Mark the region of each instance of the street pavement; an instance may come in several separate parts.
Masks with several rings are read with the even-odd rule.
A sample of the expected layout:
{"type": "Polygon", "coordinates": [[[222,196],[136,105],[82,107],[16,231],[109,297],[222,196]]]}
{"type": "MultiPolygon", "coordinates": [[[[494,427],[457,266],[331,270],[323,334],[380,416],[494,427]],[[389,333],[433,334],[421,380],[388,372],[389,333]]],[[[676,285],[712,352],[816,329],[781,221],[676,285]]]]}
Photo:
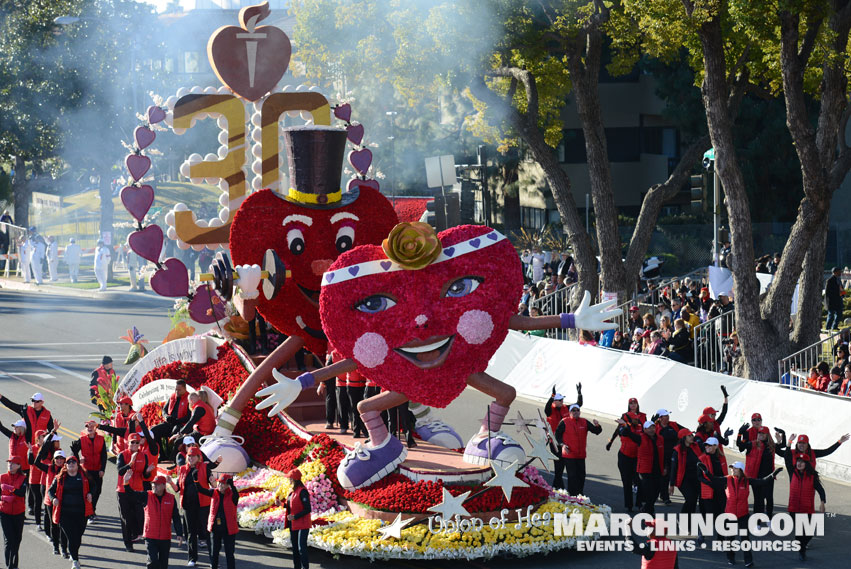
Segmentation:
{"type": "MultiPolygon", "coordinates": [[[[62,421],[62,447],[67,451],[71,439],[76,438],[92,407],[88,400],[88,379],[104,354],[112,355],[119,375],[130,367],[122,364],[129,344],[119,339],[134,324],[155,347],[170,328],[166,314],[172,302],[149,293],[113,293],[101,297],[61,294],[54,290],[36,292],[0,290],[0,393],[15,402],[25,403],[36,390],[44,394],[47,407],[62,421]]],[[[851,540],[851,486],[825,479],[829,517],[826,522],[826,537],[813,540],[808,563],[800,564],[795,553],[755,553],[756,566],[785,568],[810,567],[839,567],[847,565],[847,545],[851,540]]],[[[108,569],[143,567],[145,563],[144,544],[139,544],[134,554],[123,550],[115,495],[116,473],[113,463],[107,469],[97,520],[87,528],[81,551],[81,566],[108,569]]],[[[571,551],[522,559],[500,559],[470,563],[437,561],[388,563],[390,567],[440,568],[471,567],[506,568],[522,565],[529,568],[560,567],[640,567],[640,557],[630,553],[582,553],[571,551]]],[[[602,435],[589,438],[586,493],[596,502],[610,504],[616,512],[623,511],[619,476],[616,467],[616,444],[610,453],[603,446],[614,428],[612,417],[597,417],[605,429],[602,435]]],[[[237,568],[291,567],[291,551],[272,545],[267,538],[242,530],[237,541],[237,568]]],[[[454,425],[464,438],[474,433],[489,401],[484,395],[469,390],[438,415],[454,425]]],[[[21,550],[21,568],[68,568],[72,562],[53,555],[51,546],[28,518],[21,550]]],[[[699,551],[680,554],[680,568],[696,567],[703,568],[728,566],[721,552],[699,551]]],[[[335,568],[358,568],[372,566],[368,561],[343,557],[338,559],[312,548],[310,552],[312,566],[335,568]]],[[[507,417],[513,419],[518,409],[526,418],[537,418],[541,403],[518,400],[507,417]]],[[[784,511],[788,496],[788,479],[784,471],[775,485],[776,511],[784,511]]],[[[171,567],[185,566],[187,559],[185,550],[172,544],[171,567]]],[[[17,418],[6,407],[0,407],[0,421],[8,426],[17,418]]],[[[678,512],[682,500],[676,495],[673,505],[656,507],[659,513],[678,512]]],[[[0,441],[0,458],[6,459],[7,446],[0,441]]],[[[575,377],[572,381],[592,382],[593,378],[575,377]]],[[[815,441],[817,446],[827,446],[831,441],[815,441]]],[[[202,557],[199,567],[209,566],[208,560],[202,557]]],[[[508,426],[505,431],[514,436],[514,427],[508,426]]],[[[736,455],[728,450],[728,462],[736,455]]]]}

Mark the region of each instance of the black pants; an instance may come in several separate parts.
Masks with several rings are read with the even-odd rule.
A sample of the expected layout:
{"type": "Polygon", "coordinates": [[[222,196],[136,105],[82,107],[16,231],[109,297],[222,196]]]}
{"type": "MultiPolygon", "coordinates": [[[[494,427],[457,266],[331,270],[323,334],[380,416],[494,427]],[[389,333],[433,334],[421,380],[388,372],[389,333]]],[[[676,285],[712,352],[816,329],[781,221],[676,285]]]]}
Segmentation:
{"type": "Polygon", "coordinates": [[[164,422],[151,427],[150,430],[154,438],[157,442],[161,439],[168,438],[174,433],[174,426],[170,423],[164,422]]]}
{"type": "MultiPolygon", "coordinates": [[[[699,512],[704,515],[709,514],[713,514],[716,518],[720,515],[724,513],[726,506],[726,496],[723,491],[714,491],[714,498],[703,498],[702,495],[699,499],[699,512]]],[[[714,537],[714,529],[712,534],[714,537]]]]}
{"type": "Polygon", "coordinates": [[[624,507],[630,511],[633,507],[633,492],[632,488],[637,475],[636,470],[637,462],[637,458],[630,458],[620,452],[618,454],[618,468],[620,475],[623,488],[624,503],[624,507]]]}
{"type": "Polygon", "coordinates": [[[85,471],[89,482],[90,492],[92,495],[92,501],[93,509],[96,511],[99,498],[102,492],[103,478],[99,476],[99,471],[85,471]]]}
{"type": "Polygon", "coordinates": [[[77,561],[79,558],[79,551],[82,539],[86,526],[86,517],[82,512],[78,513],[67,512],[62,511],[60,520],[60,527],[68,542],[68,550],[72,560],[77,561]]]}
{"type": "Polygon", "coordinates": [[[639,496],[642,503],[641,511],[655,516],[655,503],[661,490],[661,486],[668,481],[663,481],[660,474],[640,474],[639,496]]]}
{"type": "Polygon", "coordinates": [[[201,507],[197,504],[185,504],[184,506],[187,528],[187,534],[188,554],[189,560],[198,562],[198,545],[199,539],[206,541],[209,547],[209,534],[206,528],[209,515],[209,506],[201,507]]]}
{"type": "Polygon", "coordinates": [[[370,386],[365,386],[364,399],[368,399],[380,393],[380,387],[374,385],[370,386]]]}
{"type": "Polygon", "coordinates": [[[389,424],[389,430],[391,435],[395,435],[401,431],[400,440],[404,440],[404,437],[412,437],[413,431],[413,422],[410,416],[411,414],[408,407],[408,401],[388,410],[389,424]]]}
{"type": "Polygon", "coordinates": [[[147,560],[146,565],[146,569],[168,569],[168,564],[171,544],[171,540],[162,540],[146,538],[147,560]]]}
{"type": "Polygon", "coordinates": [[[53,523],[53,505],[45,506],[44,514],[44,527],[45,533],[52,542],[53,543],[54,551],[59,551],[61,546],[62,553],[66,553],[68,550],[68,543],[67,538],[58,525],[53,523]]]}
{"type": "Polygon", "coordinates": [[[349,417],[350,413],[348,391],[348,387],[344,386],[336,386],[336,394],[337,414],[341,430],[349,430],[349,417]]]}
{"type": "Polygon", "coordinates": [[[137,537],[142,534],[144,523],[144,510],[137,492],[119,492],[118,496],[119,512],[121,523],[123,541],[126,548],[132,548],[133,540],[137,537]]]}
{"type": "Polygon", "coordinates": [[[766,513],[770,518],[773,514],[773,502],[774,478],[768,480],[767,484],[763,486],[753,486],[753,496],[754,498],[753,513],[766,513]]]}
{"type": "Polygon", "coordinates": [[[690,476],[688,472],[687,472],[679,489],[682,494],[684,499],[684,503],[681,509],[681,513],[691,514],[697,512],[697,505],[700,495],[700,484],[695,476],[690,476]]]}
{"type": "Polygon", "coordinates": [[[554,471],[553,488],[558,489],[564,489],[565,487],[563,476],[564,471],[565,467],[564,459],[560,458],[556,458],[553,460],[554,466],[554,471]]]}
{"type": "Polygon", "coordinates": [[[586,463],[585,459],[562,459],[567,475],[567,489],[569,494],[573,496],[584,494],[584,488],[586,477],[586,463]]]}
{"type": "Polygon", "coordinates": [[[33,484],[28,487],[28,491],[34,501],[32,507],[32,509],[36,523],[39,527],[42,524],[41,519],[43,507],[44,493],[45,487],[42,485],[33,484]]]}
{"type": "Polygon", "coordinates": [[[291,530],[291,544],[294,569],[308,569],[309,563],[307,540],[309,529],[303,529],[299,530],[291,530]]]}
{"type": "Polygon", "coordinates": [[[352,428],[355,434],[360,434],[365,435],[366,431],[360,415],[357,411],[357,406],[364,397],[365,387],[355,387],[347,386],[349,409],[352,422],[352,428]]]}
{"type": "Polygon", "coordinates": [[[219,554],[223,543],[224,546],[227,569],[235,569],[235,546],[236,534],[232,535],[228,533],[226,528],[221,530],[214,527],[214,529],[211,535],[212,547],[210,554],[211,564],[212,569],[218,569],[219,559],[219,554]]]}
{"type": "MultiPolygon", "coordinates": [[[[26,491],[27,499],[28,513],[31,515],[34,515],[35,497],[31,490],[32,486],[28,484],[27,493],[26,491]]],[[[25,470],[27,471],[22,471],[26,477],[27,482],[29,482],[29,470],[25,470]]]]}
{"type": "Polygon", "coordinates": [[[325,382],[325,411],[326,425],[329,425],[333,426],[337,421],[337,409],[336,378],[331,378],[325,382]]]}
{"type": "Polygon", "coordinates": [[[25,514],[13,514],[0,513],[0,520],[4,537],[5,547],[4,551],[6,566],[10,569],[18,569],[18,557],[20,545],[22,541],[22,536],[25,519],[25,514]]]}
{"type": "MultiPolygon", "coordinates": [[[[747,530],[748,521],[749,515],[745,515],[745,516],[738,518],[738,531],[747,530]]],[[[730,541],[750,541],[749,535],[741,536],[738,535],[725,538],[730,541]]],[[[753,562],[753,555],[751,550],[743,551],[744,555],[744,560],[746,564],[753,562]]],[[[730,562],[735,560],[735,551],[727,551],[727,557],[730,562]]]]}

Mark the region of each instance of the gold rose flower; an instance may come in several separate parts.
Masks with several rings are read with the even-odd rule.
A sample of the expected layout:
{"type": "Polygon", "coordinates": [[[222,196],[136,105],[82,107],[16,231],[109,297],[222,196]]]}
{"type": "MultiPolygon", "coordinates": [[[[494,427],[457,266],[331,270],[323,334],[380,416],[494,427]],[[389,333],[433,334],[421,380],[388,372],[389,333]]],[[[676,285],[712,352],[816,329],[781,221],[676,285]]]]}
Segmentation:
{"type": "Polygon", "coordinates": [[[422,222],[407,222],[396,225],[391,231],[387,239],[383,241],[382,248],[389,259],[410,270],[418,270],[424,268],[438,258],[442,251],[442,246],[434,230],[429,224],[422,222]]]}

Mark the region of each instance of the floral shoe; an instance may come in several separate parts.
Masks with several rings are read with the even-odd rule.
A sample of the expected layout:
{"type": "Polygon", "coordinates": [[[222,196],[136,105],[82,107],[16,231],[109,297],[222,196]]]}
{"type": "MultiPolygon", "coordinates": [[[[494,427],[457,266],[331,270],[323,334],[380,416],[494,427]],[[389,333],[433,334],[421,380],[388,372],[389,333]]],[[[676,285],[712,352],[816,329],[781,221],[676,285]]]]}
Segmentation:
{"type": "Polygon", "coordinates": [[[445,448],[454,450],[462,448],[464,444],[459,434],[449,425],[438,419],[432,419],[425,421],[417,421],[415,429],[417,433],[422,440],[436,445],[445,448]]]}
{"type": "Polygon", "coordinates": [[[500,431],[496,433],[492,433],[490,437],[483,433],[479,433],[473,436],[467,444],[462,460],[467,463],[486,466],[494,462],[505,468],[515,462],[521,466],[526,460],[526,455],[521,445],[500,431]]]}
{"type": "Polygon", "coordinates": [[[394,471],[398,465],[404,461],[407,455],[407,448],[395,437],[388,435],[384,442],[374,447],[362,445],[359,441],[352,450],[348,451],[340,465],[337,473],[340,484],[347,490],[353,490],[371,485],[394,471]]]}

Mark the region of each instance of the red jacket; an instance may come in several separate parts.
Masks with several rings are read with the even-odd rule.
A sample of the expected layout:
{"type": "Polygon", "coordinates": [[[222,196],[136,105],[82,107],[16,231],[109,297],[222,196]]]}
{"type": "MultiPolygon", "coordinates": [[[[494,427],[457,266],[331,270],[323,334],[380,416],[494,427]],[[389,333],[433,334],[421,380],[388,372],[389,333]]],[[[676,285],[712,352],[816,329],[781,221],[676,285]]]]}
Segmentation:
{"type": "MultiPolygon", "coordinates": [[[[713,476],[726,476],[728,471],[726,458],[723,453],[717,452],[720,465],[720,472],[714,471],[712,467],[711,455],[703,453],[699,458],[701,462],[707,467],[710,478],[713,476]]],[[[712,499],[714,496],[714,490],[712,486],[708,484],[701,484],[701,498],[708,499],[712,499]]]]}
{"type": "MultiPolygon", "coordinates": [[[[57,479],[57,486],[55,495],[57,500],[57,505],[54,506],[53,511],[53,523],[59,525],[61,517],[61,513],[65,478],[57,479]]],[[[83,488],[83,498],[85,506],[85,517],[88,518],[93,515],[94,511],[92,503],[87,498],[90,492],[89,482],[84,470],[80,469],[83,488]]]]}
{"type": "Polygon", "coordinates": [[[761,444],[755,440],[752,443],[751,449],[746,453],[745,470],[745,476],[751,478],[755,478],[759,476],[759,468],[765,452],[767,452],[771,455],[770,459],[773,466],[774,462],[774,453],[769,449],[767,445],[761,444]]]}
{"type": "MultiPolygon", "coordinates": [[[[685,472],[687,461],[686,451],[681,444],[676,444],[675,451],[677,454],[677,466],[676,487],[681,487],[682,484],[685,477],[685,472]]],[[[693,443],[690,447],[699,460],[703,453],[697,443],[693,443]]]]}
{"type": "Polygon", "coordinates": [[[21,515],[25,513],[26,507],[26,496],[17,496],[14,492],[20,489],[26,482],[26,477],[23,472],[19,471],[15,474],[7,472],[0,475],[0,484],[13,486],[14,490],[10,491],[2,490],[2,496],[13,496],[13,500],[9,502],[4,501],[0,501],[0,512],[11,515],[21,515]]]}
{"type": "Polygon", "coordinates": [[[233,491],[229,486],[223,496],[218,490],[214,490],[212,494],[210,511],[207,523],[207,528],[208,532],[213,532],[217,513],[220,507],[224,507],[225,517],[228,535],[235,535],[239,531],[236,506],[233,502],[233,491]]]}
{"type": "MultiPolygon", "coordinates": [[[[296,515],[304,510],[300,497],[302,493],[308,493],[307,489],[303,485],[297,490],[292,490],[287,498],[287,502],[286,515],[296,515]]],[[[287,522],[287,527],[293,530],[309,529],[312,525],[311,514],[309,513],[299,518],[287,522]]]]}
{"type": "MultiPolygon", "coordinates": [[[[181,497],[181,504],[185,507],[182,502],[184,498],[186,485],[194,483],[189,473],[192,468],[188,463],[180,467],[178,478],[178,486],[181,497]]],[[[196,466],[198,473],[198,483],[202,488],[209,489],[209,476],[207,464],[200,460],[196,466]]],[[[210,497],[198,491],[198,496],[200,507],[206,507],[210,505],[211,501],[210,497]]]]}
{"type": "Polygon", "coordinates": [[[175,496],[166,491],[160,499],[153,491],[148,491],[147,496],[147,501],[144,511],[144,531],[143,536],[148,539],[163,540],[171,540],[172,532],[171,526],[173,513],[176,503],[175,496]]]}
{"type": "Polygon", "coordinates": [[[815,513],[814,502],[815,491],[814,486],[814,476],[810,473],[806,471],[802,472],[794,468],[790,476],[790,491],[787,511],[791,513],[802,513],[811,514],[815,513]]]}
{"type": "Polygon", "coordinates": [[[190,412],[189,408],[188,395],[184,394],[182,397],[178,398],[177,393],[172,393],[166,405],[166,413],[170,415],[174,410],[175,405],[177,405],[177,418],[188,418],[190,412]]]}
{"type": "Polygon", "coordinates": [[[48,425],[50,421],[51,417],[50,411],[43,407],[41,412],[37,417],[35,410],[32,406],[28,405],[26,409],[27,419],[31,428],[31,432],[32,440],[30,441],[31,445],[37,441],[36,433],[40,430],[49,431],[48,425]]]}
{"type": "MultiPolygon", "coordinates": [[[[588,421],[584,418],[573,419],[572,417],[568,416],[561,421],[564,425],[564,430],[561,443],[568,446],[568,454],[562,454],[562,458],[575,459],[585,459],[587,455],[586,451],[588,432],[588,421]]],[[[551,416],[556,414],[554,412],[551,416]]]]}
{"type": "MultiPolygon", "coordinates": [[[[51,463],[48,469],[47,473],[45,473],[44,481],[45,489],[49,489],[58,472],[54,464],[51,463]]],[[[51,506],[52,502],[49,496],[47,491],[45,491],[44,496],[44,500],[43,502],[45,506],[51,506]]]]}
{"type": "Polygon", "coordinates": [[[216,413],[210,405],[203,402],[204,401],[200,401],[195,405],[190,408],[194,411],[195,408],[199,407],[203,408],[205,412],[198,422],[194,425],[194,429],[203,435],[210,435],[215,430],[216,424],[216,413]]]}
{"type": "Polygon", "coordinates": [[[637,466],[636,471],[640,474],[653,474],[653,452],[655,444],[657,458],[660,468],[660,474],[664,474],[666,467],[664,460],[664,439],[657,434],[655,437],[649,437],[646,433],[642,432],[640,436],[641,438],[641,443],[638,448],[637,455],[637,466]]]}
{"type": "Polygon", "coordinates": [[[655,552],[652,559],[648,560],[642,557],[641,569],[672,569],[676,566],[677,552],[673,547],[674,545],[668,538],[662,537],[650,537],[648,545],[655,552]],[[671,547],[669,551],[666,546],[671,547]]]}
{"type": "Polygon", "coordinates": [[[94,439],[90,438],[87,432],[83,431],[80,437],[80,452],[85,468],[91,472],[98,472],[105,469],[105,465],[101,464],[102,451],[106,441],[102,435],[96,433],[94,439]]]}
{"type": "Polygon", "coordinates": [[[725,513],[735,515],[738,519],[748,515],[749,481],[747,477],[740,478],[730,475],[727,479],[726,495],[727,499],[725,513]]]}
{"type": "MultiPolygon", "coordinates": [[[[34,466],[29,471],[29,485],[42,485],[44,480],[45,474],[42,470],[34,466]]],[[[31,446],[30,451],[34,460],[38,455],[41,445],[35,444],[31,446]]],[[[49,459],[42,461],[42,464],[49,465],[51,461],[49,459]]]]}
{"type": "Polygon", "coordinates": [[[30,467],[27,458],[28,450],[26,436],[24,435],[18,435],[13,433],[9,439],[8,452],[9,457],[16,456],[21,460],[21,470],[28,471],[30,467]]]}
{"type": "MultiPolygon", "coordinates": [[[[121,453],[124,465],[129,465],[132,472],[131,479],[129,485],[133,491],[140,492],[144,490],[143,482],[145,474],[145,470],[148,465],[145,451],[138,451],[133,453],[129,448],[121,453]]],[[[124,474],[119,474],[117,485],[117,492],[124,493],[124,474]]]]}

